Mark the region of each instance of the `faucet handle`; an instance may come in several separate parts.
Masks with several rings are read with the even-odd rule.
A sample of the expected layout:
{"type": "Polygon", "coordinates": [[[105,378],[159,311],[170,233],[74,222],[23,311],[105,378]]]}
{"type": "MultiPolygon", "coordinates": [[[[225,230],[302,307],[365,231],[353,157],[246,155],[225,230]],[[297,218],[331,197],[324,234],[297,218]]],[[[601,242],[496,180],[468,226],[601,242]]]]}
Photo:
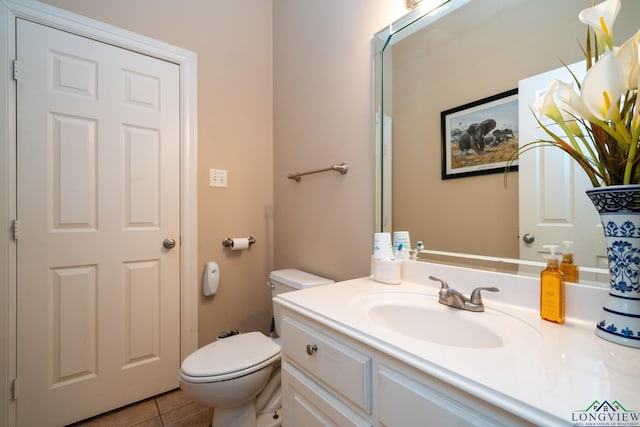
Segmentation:
{"type": "Polygon", "coordinates": [[[472,304],[481,306],[483,304],[481,296],[481,291],[486,290],[484,291],[499,292],[499,289],[495,287],[478,287],[472,291],[469,302],[472,304]]]}
{"type": "Polygon", "coordinates": [[[447,283],[443,280],[431,275],[429,277],[430,280],[437,281],[441,283],[441,290],[445,290],[449,289],[449,287],[447,283]]]}
{"type": "Polygon", "coordinates": [[[429,276],[429,280],[437,281],[441,283],[441,287],[438,293],[438,302],[442,304],[449,305],[450,292],[451,293],[456,291],[450,288],[447,283],[443,280],[433,276],[429,276]]]}

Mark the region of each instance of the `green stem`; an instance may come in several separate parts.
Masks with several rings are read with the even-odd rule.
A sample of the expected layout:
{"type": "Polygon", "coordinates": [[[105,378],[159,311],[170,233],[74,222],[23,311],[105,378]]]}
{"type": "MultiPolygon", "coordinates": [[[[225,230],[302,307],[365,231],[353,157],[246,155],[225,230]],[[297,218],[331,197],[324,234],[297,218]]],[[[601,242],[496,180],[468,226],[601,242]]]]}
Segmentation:
{"type": "Polygon", "coordinates": [[[628,186],[631,182],[632,176],[632,171],[635,165],[635,160],[637,148],[637,142],[632,141],[629,148],[629,152],[627,156],[625,167],[624,178],[624,184],[628,186]]]}

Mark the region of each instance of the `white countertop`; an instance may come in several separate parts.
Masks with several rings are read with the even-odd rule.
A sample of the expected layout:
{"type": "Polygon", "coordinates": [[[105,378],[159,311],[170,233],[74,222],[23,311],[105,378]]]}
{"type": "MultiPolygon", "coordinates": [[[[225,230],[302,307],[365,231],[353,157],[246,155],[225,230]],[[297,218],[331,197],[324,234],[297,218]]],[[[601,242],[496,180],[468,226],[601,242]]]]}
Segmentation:
{"type": "MultiPolygon", "coordinates": [[[[362,278],[279,295],[275,300],[281,305],[304,314],[386,354],[538,425],[571,425],[574,412],[587,409],[594,401],[622,404],[626,410],[640,412],[640,350],[614,344],[597,337],[594,332],[596,320],[600,315],[600,304],[607,290],[580,285],[566,284],[566,323],[559,325],[541,320],[538,311],[538,281],[532,278],[419,262],[404,262],[403,281],[401,285],[388,285],[376,282],[371,278],[362,278]],[[449,310],[456,310],[436,303],[439,283],[427,280],[429,273],[442,278],[452,287],[467,295],[477,286],[498,286],[500,293],[482,293],[487,312],[483,313],[468,313],[474,316],[484,316],[499,313],[517,318],[527,325],[528,333],[506,338],[504,346],[492,348],[465,348],[440,345],[409,337],[381,327],[373,322],[363,313],[361,301],[364,295],[383,292],[419,293],[433,296],[434,306],[449,310]]],[[[438,324],[425,324],[424,328],[435,328],[438,324]]]]}

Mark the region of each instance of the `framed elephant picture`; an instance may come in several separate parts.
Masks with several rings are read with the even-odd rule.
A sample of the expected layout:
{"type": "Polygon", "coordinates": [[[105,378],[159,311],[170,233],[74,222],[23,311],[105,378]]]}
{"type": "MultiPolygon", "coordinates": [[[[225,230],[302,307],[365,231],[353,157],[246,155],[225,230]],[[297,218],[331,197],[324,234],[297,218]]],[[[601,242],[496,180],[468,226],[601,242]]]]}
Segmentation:
{"type": "MultiPolygon", "coordinates": [[[[514,89],[441,112],[442,156],[442,179],[447,179],[494,173],[503,173],[509,161],[518,151],[518,89],[514,89]]],[[[517,171],[518,163],[517,159],[509,165],[509,171],[517,171]]]]}

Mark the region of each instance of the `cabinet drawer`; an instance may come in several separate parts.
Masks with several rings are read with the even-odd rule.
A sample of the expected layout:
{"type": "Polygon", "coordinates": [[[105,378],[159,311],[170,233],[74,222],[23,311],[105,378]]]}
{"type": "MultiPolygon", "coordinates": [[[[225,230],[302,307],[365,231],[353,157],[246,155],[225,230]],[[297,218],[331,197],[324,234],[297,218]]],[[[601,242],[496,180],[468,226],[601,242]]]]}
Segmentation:
{"type": "Polygon", "coordinates": [[[299,365],[370,415],[372,408],[372,363],[370,357],[332,338],[327,334],[285,314],[282,319],[282,351],[285,358],[289,357],[299,365]],[[307,345],[314,349],[310,355],[307,351],[307,345]]]}
{"type": "Polygon", "coordinates": [[[531,426],[527,422],[478,399],[469,396],[464,397],[459,391],[455,392],[446,384],[429,383],[418,378],[412,378],[388,366],[380,366],[377,375],[377,413],[378,419],[384,426],[422,427],[426,425],[443,426],[475,426],[479,427],[514,426],[531,426]]]}
{"type": "Polygon", "coordinates": [[[283,422],[285,427],[325,427],[329,426],[352,427],[372,427],[371,423],[359,415],[287,362],[283,362],[282,371],[283,422]]]}

